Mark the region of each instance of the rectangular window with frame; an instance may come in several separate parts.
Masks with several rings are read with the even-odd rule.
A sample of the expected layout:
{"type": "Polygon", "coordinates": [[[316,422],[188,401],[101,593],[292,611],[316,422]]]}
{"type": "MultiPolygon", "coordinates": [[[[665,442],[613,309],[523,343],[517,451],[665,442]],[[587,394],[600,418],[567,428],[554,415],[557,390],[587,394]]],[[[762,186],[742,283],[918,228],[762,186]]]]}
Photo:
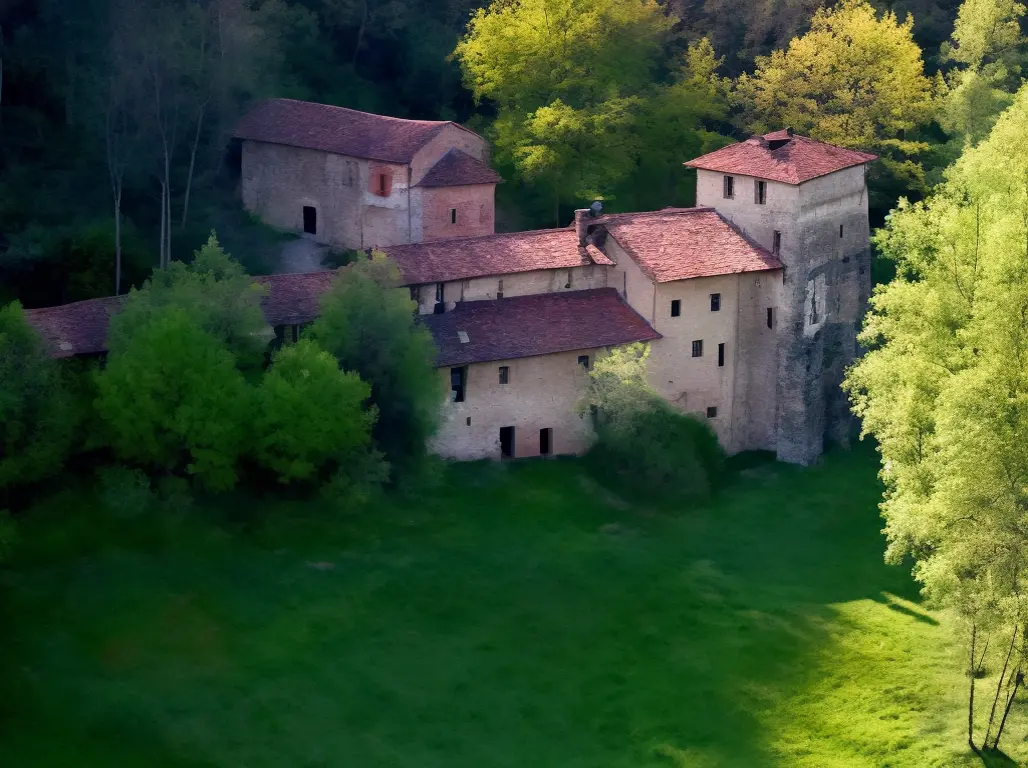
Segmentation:
{"type": "Polygon", "coordinates": [[[710,311],[715,312],[720,311],[721,303],[721,293],[711,293],[710,296],[710,311]]]}
{"type": "Polygon", "coordinates": [[[454,367],[450,369],[450,377],[452,398],[453,402],[464,402],[466,394],[466,379],[467,367],[454,367]]]}
{"type": "Polygon", "coordinates": [[[671,301],[670,310],[670,317],[679,317],[681,313],[681,301],[677,299],[671,301]]]}
{"type": "Polygon", "coordinates": [[[590,357],[587,355],[580,355],[577,360],[578,364],[587,370],[589,370],[590,366],[590,357]]]}
{"type": "Polygon", "coordinates": [[[701,357],[703,354],[703,340],[693,340],[692,343],[692,358],[701,357]]]}
{"type": "Polygon", "coordinates": [[[509,384],[509,366],[501,366],[498,368],[499,380],[499,385],[505,385],[509,384]]]}
{"type": "Polygon", "coordinates": [[[734,199],[734,177],[726,175],[723,178],[723,199],[734,199]]]}
{"type": "Polygon", "coordinates": [[[450,208],[450,223],[455,225],[457,222],[457,208],[450,208]]]}
{"type": "Polygon", "coordinates": [[[766,182],[761,180],[755,180],[754,184],[755,202],[757,204],[762,205],[766,203],[766,182]]]}
{"type": "Polygon", "coordinates": [[[706,412],[707,418],[716,418],[718,410],[716,406],[708,406],[706,412]]]}
{"type": "Polygon", "coordinates": [[[773,236],[772,253],[777,256],[780,252],[781,246],[781,231],[774,231],[773,236]]]}
{"type": "Polygon", "coordinates": [[[725,363],[725,343],[718,343],[718,367],[724,367],[725,363]]]}

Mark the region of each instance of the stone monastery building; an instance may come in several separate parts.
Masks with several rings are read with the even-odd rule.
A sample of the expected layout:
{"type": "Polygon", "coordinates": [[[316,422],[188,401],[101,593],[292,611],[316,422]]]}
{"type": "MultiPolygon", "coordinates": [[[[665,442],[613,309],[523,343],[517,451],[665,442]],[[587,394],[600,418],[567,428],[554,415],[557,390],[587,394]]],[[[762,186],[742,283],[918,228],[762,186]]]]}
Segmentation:
{"type": "MultiPolygon", "coordinates": [[[[335,246],[383,250],[395,261],[439,349],[437,364],[449,392],[431,449],[444,456],[461,459],[516,457],[583,452],[592,439],[591,420],[578,410],[593,362],[613,347],[638,341],[650,342],[650,383],[674,406],[708,420],[728,452],[774,450],[780,460],[805,464],[820,456],[826,439],[846,442],[852,420],[840,385],[845,367],[857,355],[856,334],[871,287],[866,165],[876,157],[781,131],[746,140],[685,163],[697,172],[697,207],[594,216],[582,209],[569,228],[494,234],[494,190],[500,179],[489,166],[485,140],[455,123],[404,120],[278,98],[258,105],[240,123],[243,205],[268,223],[335,246]]],[[[57,357],[104,351],[107,322],[121,301],[112,297],[28,312],[57,357]]],[[[318,315],[318,295],[331,284],[331,272],[258,277],[270,288],[263,305],[268,322],[286,339],[318,315]]]]}

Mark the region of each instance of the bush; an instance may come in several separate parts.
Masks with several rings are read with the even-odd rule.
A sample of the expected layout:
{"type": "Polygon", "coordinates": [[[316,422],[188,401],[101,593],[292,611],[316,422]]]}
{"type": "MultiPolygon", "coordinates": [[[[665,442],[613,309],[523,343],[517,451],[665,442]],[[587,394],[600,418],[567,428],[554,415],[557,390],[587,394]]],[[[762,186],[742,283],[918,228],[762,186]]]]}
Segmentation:
{"type": "Polygon", "coordinates": [[[20,304],[16,302],[0,309],[0,490],[17,482],[25,483],[37,481],[59,472],[71,448],[79,419],[78,411],[73,405],[64,376],[58,362],[50,358],[42,339],[28,324],[20,304]]]}
{"type": "Polygon", "coordinates": [[[424,455],[426,441],[436,427],[443,397],[442,382],[433,365],[437,352],[429,332],[416,322],[416,307],[404,290],[398,289],[400,275],[397,267],[382,254],[376,252],[371,259],[362,256],[350,266],[339,271],[331,288],[321,297],[321,314],[308,334],[337,359],[342,368],[356,373],[371,386],[371,398],[380,414],[372,435],[392,463],[407,466],[424,455]]]}
{"type": "Polygon", "coordinates": [[[151,312],[144,325],[134,330],[124,345],[111,351],[106,368],[97,375],[97,411],[104,423],[110,443],[120,458],[168,471],[187,471],[212,490],[232,488],[237,480],[236,463],[246,437],[246,427],[251,417],[249,389],[225,346],[205,331],[182,307],[167,307],[151,312]]]}
{"type": "Polygon", "coordinates": [[[650,351],[646,345],[637,344],[613,350],[607,357],[597,360],[593,370],[586,404],[595,415],[597,441],[587,458],[603,479],[615,478],[630,484],[634,492],[641,491],[656,497],[668,497],[702,500],[709,497],[724,472],[725,456],[716,436],[706,423],[672,408],[647,383],[645,362],[650,351]]]}
{"type": "Polygon", "coordinates": [[[296,344],[284,347],[275,354],[272,367],[264,376],[256,396],[255,441],[257,462],[276,473],[280,482],[311,481],[335,472],[342,475],[336,483],[359,482],[369,471],[365,465],[371,452],[371,430],[377,416],[376,409],[364,407],[372,389],[355,374],[341,371],[335,359],[311,340],[305,339],[296,344]]]}

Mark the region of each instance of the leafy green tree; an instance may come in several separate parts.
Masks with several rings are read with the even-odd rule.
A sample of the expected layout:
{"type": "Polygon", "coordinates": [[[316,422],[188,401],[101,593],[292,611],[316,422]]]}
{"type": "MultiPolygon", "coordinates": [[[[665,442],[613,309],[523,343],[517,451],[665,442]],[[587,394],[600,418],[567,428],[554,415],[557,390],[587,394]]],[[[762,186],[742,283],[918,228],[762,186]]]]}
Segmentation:
{"type": "Polygon", "coordinates": [[[32,482],[57,474],[72,446],[79,418],[58,363],[50,358],[43,341],[27,322],[20,303],[14,302],[0,309],[0,491],[16,483],[32,482]]]}
{"type": "MultiPolygon", "coordinates": [[[[897,262],[898,277],[876,291],[861,341],[872,350],[850,370],[846,384],[866,433],[876,437],[883,460],[882,478],[887,490],[881,509],[886,521],[889,561],[914,557],[914,574],[930,599],[955,609],[967,620],[972,645],[984,646],[988,634],[1009,633],[1011,654],[1028,618],[1024,589],[1028,570],[1028,401],[1028,89],[1023,88],[984,141],[966,151],[928,201],[914,205],[903,202],[876,239],[882,252],[897,262]]],[[[1007,711],[1023,679],[1023,658],[1007,658],[999,678],[982,744],[994,750],[1002,734],[1003,720],[995,715],[1007,711]]],[[[974,747],[974,683],[982,662],[971,661],[968,668],[970,684],[969,741],[974,747]]]]}
{"type": "Polygon", "coordinates": [[[242,369],[258,368],[263,362],[266,348],[273,332],[266,323],[259,303],[266,290],[247,276],[240,265],[223,250],[213,232],[203,247],[195,253],[193,263],[172,262],[167,270],[156,270],[142,288],[129,293],[123,311],[112,320],[109,333],[109,347],[112,352],[125,350],[139,327],[145,326],[151,317],[169,307],[181,307],[205,330],[227,346],[242,369]]]}
{"type": "Polygon", "coordinates": [[[371,387],[354,374],[341,371],[336,360],[310,339],[304,339],[296,344],[283,347],[275,355],[271,369],[264,376],[256,396],[256,413],[253,424],[255,453],[258,463],[274,472],[282,483],[309,482],[335,470],[344,474],[367,473],[370,465],[381,461],[371,454],[371,431],[377,416],[377,409],[364,407],[371,394],[371,387]]]}
{"type": "Polygon", "coordinates": [[[738,77],[734,94],[735,104],[741,111],[741,121],[749,131],[760,133],[792,126],[798,133],[835,144],[880,153],[880,166],[892,181],[907,189],[923,189],[924,170],[917,158],[929,148],[928,142],[916,138],[918,130],[930,123],[936,114],[935,85],[924,73],[921,50],[912,37],[913,17],[900,22],[891,10],[880,14],[865,0],[844,0],[833,8],[816,11],[809,32],[790,41],[788,48],[757,59],[755,73],[738,77]]]}
{"type": "Polygon", "coordinates": [[[371,399],[380,414],[372,435],[391,463],[401,468],[423,455],[426,441],[436,427],[443,397],[442,384],[434,368],[436,349],[429,332],[416,322],[416,306],[404,289],[398,289],[400,275],[396,266],[380,252],[339,270],[331,288],[321,296],[321,314],[307,333],[324,349],[334,356],[343,369],[357,374],[371,386],[371,399]]]}
{"type": "Polygon", "coordinates": [[[590,374],[590,386],[582,406],[593,414],[597,440],[588,458],[603,477],[615,476],[637,488],[644,488],[657,497],[704,499],[709,497],[723,470],[724,455],[716,437],[705,423],[673,409],[650,385],[647,378],[646,361],[650,352],[649,345],[639,343],[613,349],[608,355],[598,358],[590,374]]]}
{"type": "Polygon", "coordinates": [[[114,450],[121,459],[170,472],[184,471],[194,476],[203,486],[219,491],[233,487],[237,480],[236,464],[248,436],[248,425],[252,419],[251,394],[231,354],[220,340],[208,333],[186,307],[166,306],[149,312],[130,333],[123,333],[121,344],[112,348],[106,366],[98,375],[96,408],[114,450]]]}
{"type": "Polygon", "coordinates": [[[1020,76],[1026,53],[1026,41],[1021,32],[1021,22],[1026,10],[1024,5],[1013,0],[966,0],[960,7],[950,42],[942,47],[943,59],[958,65],[948,73],[940,118],[941,125],[962,143],[976,143],[986,136],[1000,114],[1013,100],[1013,95],[1020,83],[1020,76]]]}

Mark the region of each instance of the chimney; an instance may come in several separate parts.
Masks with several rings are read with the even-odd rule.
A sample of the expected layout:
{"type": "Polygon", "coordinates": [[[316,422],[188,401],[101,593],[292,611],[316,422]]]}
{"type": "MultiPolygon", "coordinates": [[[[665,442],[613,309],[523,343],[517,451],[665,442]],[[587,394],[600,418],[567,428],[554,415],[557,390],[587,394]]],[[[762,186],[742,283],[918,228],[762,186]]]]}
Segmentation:
{"type": "Polygon", "coordinates": [[[787,134],[790,138],[794,136],[794,130],[792,127],[788,127],[787,126],[786,131],[787,134]]]}
{"type": "Polygon", "coordinates": [[[589,223],[588,219],[592,217],[590,209],[576,209],[574,213],[576,232],[581,246],[586,245],[589,223]]]}

